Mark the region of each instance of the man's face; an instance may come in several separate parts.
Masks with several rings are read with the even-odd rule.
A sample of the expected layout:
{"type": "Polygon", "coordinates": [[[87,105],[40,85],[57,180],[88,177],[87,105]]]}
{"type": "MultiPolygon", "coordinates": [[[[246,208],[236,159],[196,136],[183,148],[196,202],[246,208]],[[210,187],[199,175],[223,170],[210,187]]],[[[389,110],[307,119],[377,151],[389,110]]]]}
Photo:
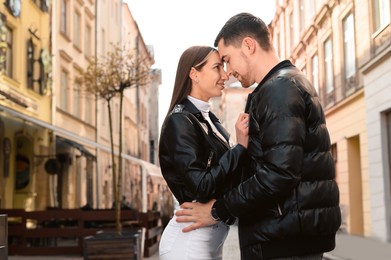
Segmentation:
{"type": "Polygon", "coordinates": [[[224,45],[224,39],[221,39],[218,44],[218,50],[220,54],[221,60],[225,63],[227,74],[235,77],[241,84],[244,89],[252,85],[254,82],[250,83],[249,66],[248,59],[246,55],[242,50],[242,43],[238,48],[233,45],[224,45]]]}

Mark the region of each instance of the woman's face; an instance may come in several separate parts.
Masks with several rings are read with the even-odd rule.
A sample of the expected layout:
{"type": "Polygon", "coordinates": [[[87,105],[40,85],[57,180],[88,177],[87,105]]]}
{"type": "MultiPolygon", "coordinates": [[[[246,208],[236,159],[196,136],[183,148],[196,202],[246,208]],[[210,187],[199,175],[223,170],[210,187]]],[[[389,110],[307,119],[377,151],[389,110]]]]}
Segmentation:
{"type": "Polygon", "coordinates": [[[213,97],[221,96],[224,88],[224,84],[227,79],[228,81],[228,75],[224,70],[224,66],[219,56],[218,52],[214,52],[209,55],[205,65],[198,71],[193,68],[194,72],[193,79],[193,83],[190,95],[201,100],[206,101],[213,97]]]}

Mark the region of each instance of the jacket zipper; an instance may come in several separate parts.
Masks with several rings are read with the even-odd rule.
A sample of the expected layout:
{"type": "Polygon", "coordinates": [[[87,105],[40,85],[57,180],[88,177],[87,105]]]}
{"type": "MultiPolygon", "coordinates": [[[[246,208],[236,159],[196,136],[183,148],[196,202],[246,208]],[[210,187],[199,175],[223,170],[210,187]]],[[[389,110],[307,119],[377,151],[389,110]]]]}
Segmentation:
{"type": "Polygon", "coordinates": [[[210,168],[212,160],[214,153],[215,152],[211,151],[208,158],[207,165],[206,169],[210,168]]]}
{"type": "Polygon", "coordinates": [[[281,208],[278,202],[277,205],[278,212],[280,216],[283,215],[282,212],[281,208]]]}

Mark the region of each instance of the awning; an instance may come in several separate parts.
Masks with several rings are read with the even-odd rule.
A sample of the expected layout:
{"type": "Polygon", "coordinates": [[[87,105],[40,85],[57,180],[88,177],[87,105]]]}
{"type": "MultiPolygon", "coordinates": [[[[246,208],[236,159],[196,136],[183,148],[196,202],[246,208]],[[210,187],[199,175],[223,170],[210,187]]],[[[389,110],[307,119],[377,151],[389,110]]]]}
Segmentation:
{"type": "Polygon", "coordinates": [[[57,136],[56,139],[57,144],[59,142],[60,142],[64,143],[77,149],[82,153],[82,155],[86,157],[94,160],[96,159],[95,155],[94,155],[87,150],[84,146],[74,141],[64,138],[57,136]]]}

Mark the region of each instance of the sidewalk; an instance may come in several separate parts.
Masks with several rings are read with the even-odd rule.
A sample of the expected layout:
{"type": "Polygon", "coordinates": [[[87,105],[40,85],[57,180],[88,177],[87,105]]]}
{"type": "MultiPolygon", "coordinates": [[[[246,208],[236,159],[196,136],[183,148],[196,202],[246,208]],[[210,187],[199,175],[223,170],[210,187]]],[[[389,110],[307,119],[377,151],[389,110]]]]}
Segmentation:
{"type": "Polygon", "coordinates": [[[332,251],[324,255],[324,258],[328,260],[370,260],[374,259],[379,260],[391,260],[391,243],[387,243],[375,240],[375,239],[354,236],[342,233],[338,233],[336,241],[336,248],[332,251]]]}
{"type": "MultiPolygon", "coordinates": [[[[337,234],[336,248],[332,251],[324,254],[324,260],[370,260],[374,259],[379,260],[391,260],[391,243],[387,243],[368,238],[359,237],[341,233],[337,234]]],[[[238,242],[237,225],[232,225],[223,250],[223,260],[240,260],[240,252],[238,242]]],[[[55,257],[51,256],[47,257],[39,256],[32,257],[26,256],[9,256],[8,260],[82,260],[84,257],[76,256],[67,256],[55,257]]],[[[159,260],[158,253],[148,258],[142,258],[145,260],[159,260]]]]}

